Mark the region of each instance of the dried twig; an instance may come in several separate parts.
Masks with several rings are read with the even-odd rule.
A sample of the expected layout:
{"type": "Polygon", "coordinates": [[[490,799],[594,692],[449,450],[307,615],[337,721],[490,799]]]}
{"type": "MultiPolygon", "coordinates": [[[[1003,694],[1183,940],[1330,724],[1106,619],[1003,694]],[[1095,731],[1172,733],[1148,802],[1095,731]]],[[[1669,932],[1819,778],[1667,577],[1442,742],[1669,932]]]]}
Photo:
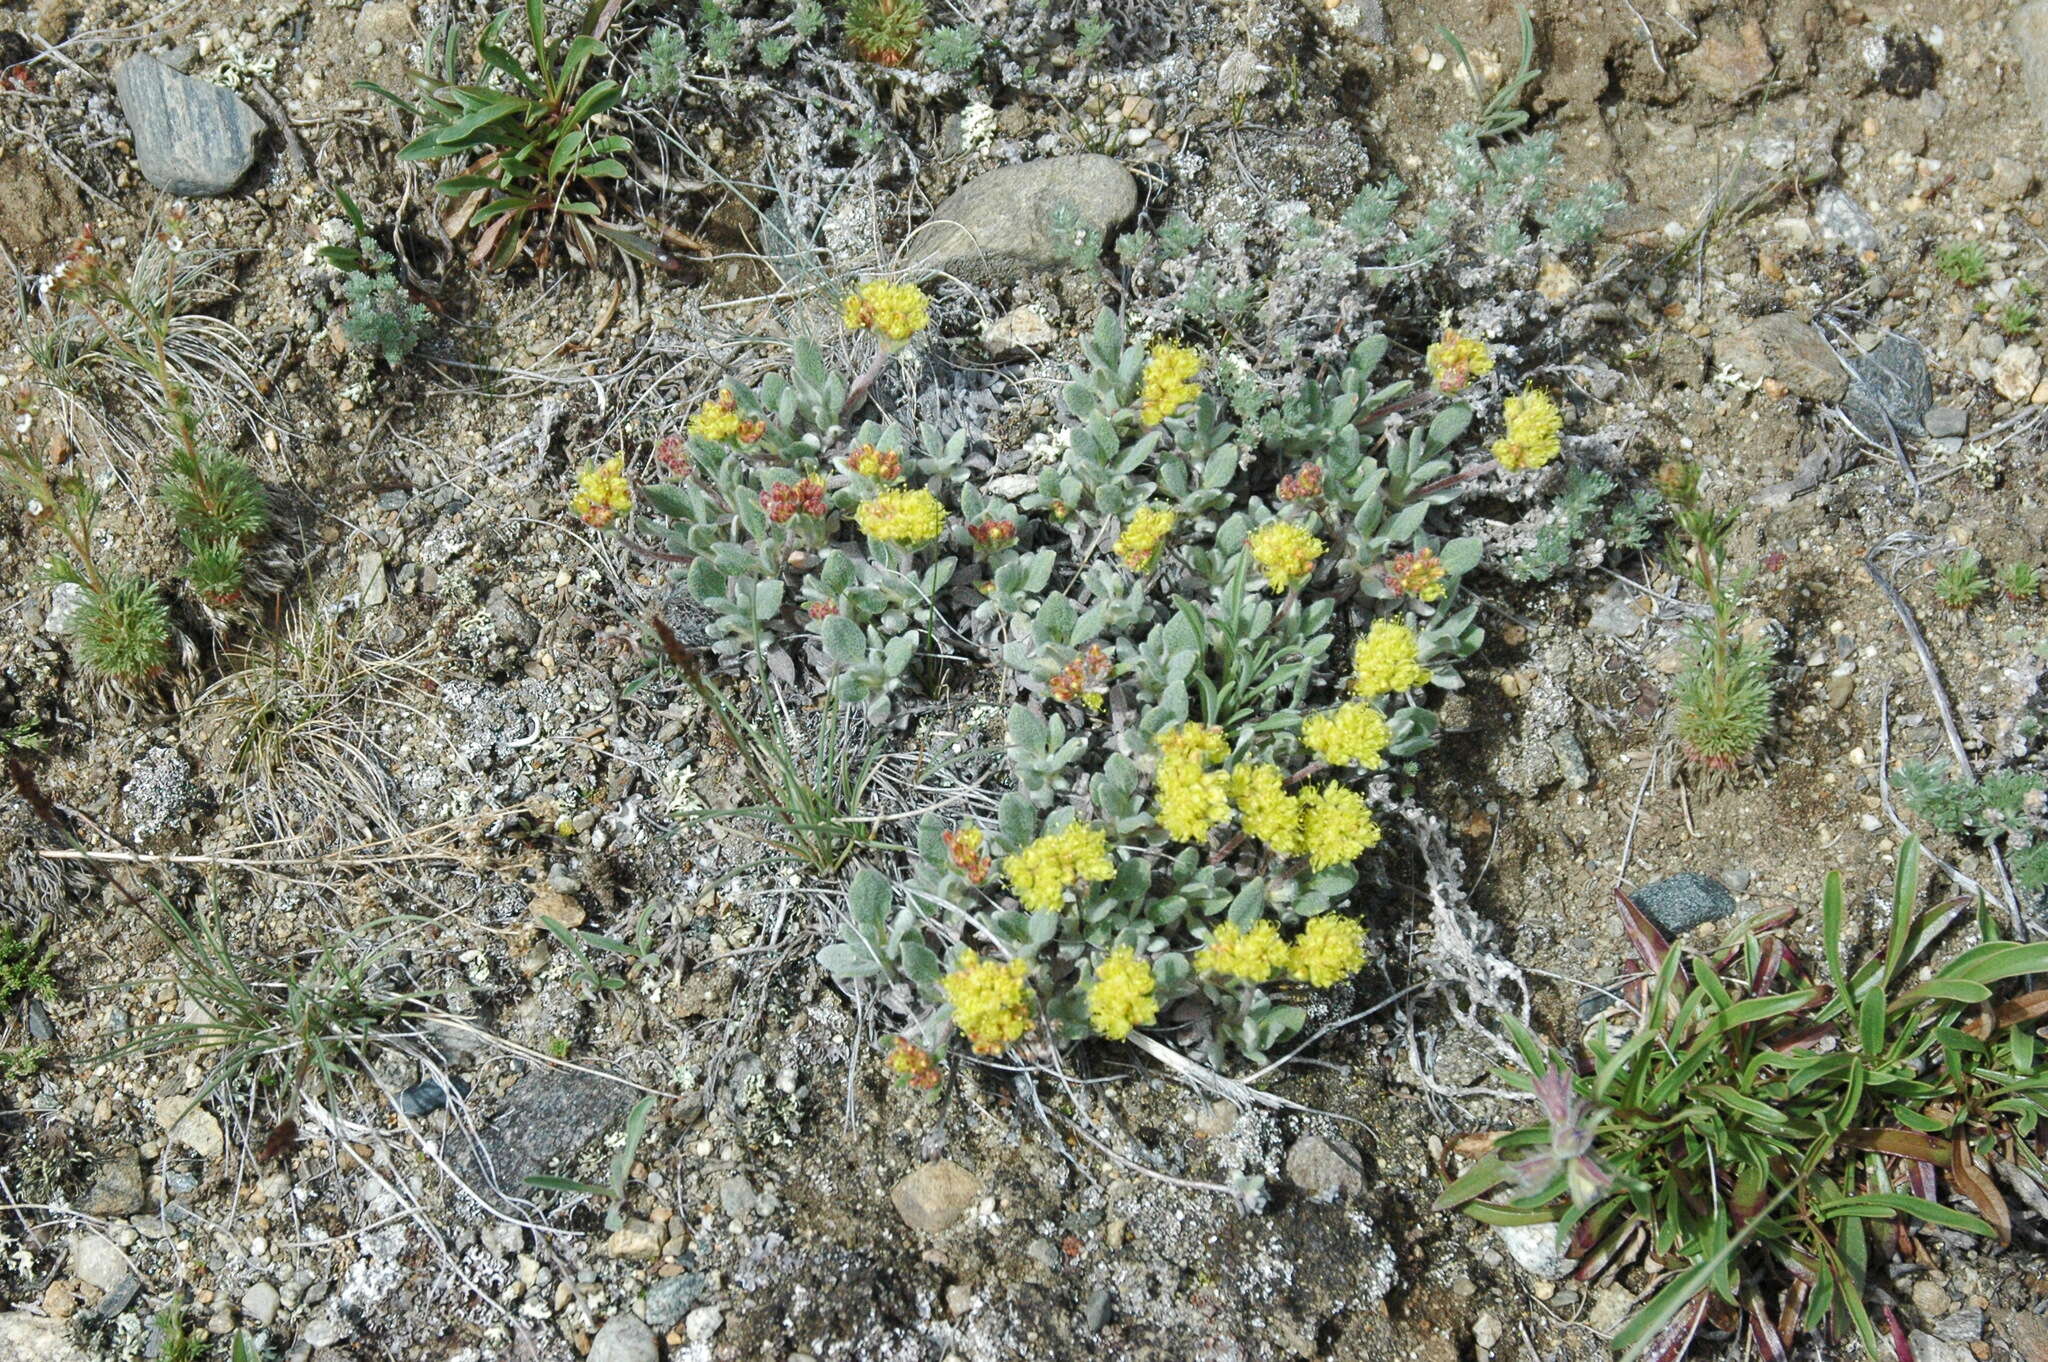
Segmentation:
{"type": "MultiPolygon", "coordinates": [[[[1897,545],[1896,535],[1873,547],[1864,557],[1864,567],[1894,609],[1921,664],[1960,774],[1973,786],[1980,780],[1965,746],[1955,712],[1937,665],[1916,616],[1902,594],[1879,565],[1879,555],[1897,545]]],[[[2029,925],[2021,909],[2004,857],[1995,840],[1986,847],[2000,878],[2004,899],[2015,935],[2021,941],[2031,940],[2029,925]]]]}

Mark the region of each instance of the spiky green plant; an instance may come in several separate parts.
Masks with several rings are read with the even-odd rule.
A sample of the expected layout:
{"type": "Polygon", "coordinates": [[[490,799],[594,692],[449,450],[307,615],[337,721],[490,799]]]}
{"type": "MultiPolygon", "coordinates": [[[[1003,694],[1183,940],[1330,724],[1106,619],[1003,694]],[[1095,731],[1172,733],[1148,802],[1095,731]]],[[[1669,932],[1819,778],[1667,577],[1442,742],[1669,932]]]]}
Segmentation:
{"type": "Polygon", "coordinates": [[[1900,850],[1887,933],[1853,971],[1843,953],[1846,901],[1840,873],[1829,873],[1822,897],[1821,962],[1809,960],[1787,914],[1749,925],[1724,949],[1674,945],[1622,894],[1623,926],[1643,971],[1624,987],[1620,1018],[1599,1022],[1571,1056],[1551,1049],[1511,1022],[1522,1064],[1502,1076],[1541,1104],[1541,1119],[1483,1140],[1486,1153],[1438,1199],[1495,1225],[1553,1225],[1584,1279],[1637,1267],[1650,1277],[1644,1304],[1611,1340],[1623,1355],[1677,1362],[1703,1329],[1737,1333],[1736,1350],[1780,1362],[1810,1333],[1830,1357],[1853,1335],[1866,1358],[1884,1357],[1879,1328],[1900,1329],[1873,1298],[1892,1261],[1926,1253],[1914,1241],[1939,1228],[2010,1242],[2017,1219],[2044,1197],[2043,1117],[2048,1117],[2048,1051],[2039,1032],[2048,990],[2020,991],[2024,977],[2048,969],[2048,944],[2006,942],[1981,906],[1975,917],[1980,942],[1931,967],[1928,958],[1967,912],[1954,900],[1920,909],[1917,841],[1900,850]]]}
{"type": "Polygon", "coordinates": [[[1964,550],[1943,564],[1936,573],[1935,594],[1945,606],[1958,611],[1967,611],[1993,589],[1993,584],[1982,572],[1982,557],[1975,550],[1964,550]]]}
{"type": "Polygon", "coordinates": [[[1933,256],[1936,270],[1957,285],[1964,287],[1978,287],[1989,279],[1989,271],[1987,257],[1981,243],[1972,242],[1951,242],[1938,248],[1933,256]]]}
{"type": "Polygon", "coordinates": [[[1729,567],[1726,542],[1741,513],[1712,511],[1701,502],[1695,470],[1680,465],[1660,474],[1660,485],[1676,511],[1666,553],[1672,569],[1704,596],[1710,614],[1688,622],[1685,660],[1674,685],[1673,729],[1687,757],[1705,769],[1728,774],[1753,759],[1772,726],[1775,695],[1772,651],[1758,631],[1745,620],[1739,604],[1745,578],[1729,567]]]}
{"type": "Polygon", "coordinates": [[[183,572],[192,589],[211,603],[220,604],[238,597],[244,586],[247,548],[269,528],[267,497],[260,481],[246,461],[223,448],[194,441],[180,446],[172,452],[162,494],[171,511],[189,557],[183,572]]]}
{"type": "Polygon", "coordinates": [[[80,581],[88,596],[73,620],[72,634],[81,659],[90,671],[116,681],[145,681],[163,670],[169,663],[170,615],[155,585],[135,576],[113,576],[98,590],[80,581]]]}
{"type": "Polygon", "coordinates": [[[2040,570],[2033,564],[2022,561],[2016,561],[1999,570],[1996,577],[1997,586],[2015,604],[2036,599],[2041,592],[2042,580],[2040,570]]]}
{"type": "Polygon", "coordinates": [[[924,0],[846,0],[843,16],[847,43],[862,60],[885,66],[905,66],[915,59],[928,27],[928,11],[924,0]]]}

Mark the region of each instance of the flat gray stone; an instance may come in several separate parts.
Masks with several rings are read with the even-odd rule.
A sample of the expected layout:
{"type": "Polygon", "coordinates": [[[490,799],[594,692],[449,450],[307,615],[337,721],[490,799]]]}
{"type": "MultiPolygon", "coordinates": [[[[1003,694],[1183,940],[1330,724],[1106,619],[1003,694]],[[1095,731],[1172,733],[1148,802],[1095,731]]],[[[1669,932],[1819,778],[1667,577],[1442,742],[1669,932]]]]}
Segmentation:
{"type": "Polygon", "coordinates": [[[87,1352],[71,1340],[68,1324],[61,1320],[8,1311],[0,1314],[0,1357],[34,1359],[38,1362],[91,1362],[87,1352]]]}
{"type": "Polygon", "coordinates": [[[1565,1256],[1558,1246],[1558,1228],[1553,1222],[1527,1225],[1495,1226],[1493,1230],[1512,1259],[1526,1272],[1535,1277],[1546,1280],[1558,1280],[1576,1270],[1578,1260],[1565,1256]]]}
{"type": "Polygon", "coordinates": [[[1715,343],[1715,362],[1753,379],[1775,378],[1798,396],[1819,401],[1838,401],[1848,390],[1850,377],[1827,344],[1807,320],[1789,311],[1769,315],[1715,343]]]}
{"type": "Polygon", "coordinates": [[[655,1338],[648,1325],[631,1315],[622,1313],[611,1318],[593,1339],[588,1356],[588,1362],[658,1362],[659,1355],[655,1338]]]}
{"type": "Polygon", "coordinates": [[[513,1086],[500,1110],[480,1133],[482,1168],[468,1144],[459,1165],[467,1176],[525,1196],[524,1178],[547,1170],[555,1160],[569,1155],[616,1127],[634,1101],[635,1089],[601,1075],[549,1068],[530,1071],[513,1086]]]}
{"type": "Polygon", "coordinates": [[[967,1169],[950,1160],[939,1160],[922,1165],[897,1182],[890,1192],[891,1202],[905,1223],[912,1228],[929,1233],[939,1233],[957,1223],[982,1193],[982,1185],[967,1169]]]}
{"type": "Polygon", "coordinates": [[[1636,906],[1668,936],[1674,937],[1691,928],[1732,916],[1737,907],[1734,897],[1719,881],[1699,872],[1688,871],[1675,874],[1641,887],[1630,896],[1636,906]]]}
{"type": "Polygon", "coordinates": [[[131,1216],[141,1212],[145,1205],[145,1184],[139,1153],[134,1147],[123,1147],[107,1157],[95,1170],[92,1181],[78,1207],[85,1214],[102,1218],[131,1216]]]}
{"type": "Polygon", "coordinates": [[[1924,426],[1930,438],[1945,438],[1963,436],[1968,431],[1969,419],[1967,409],[1942,406],[1928,409],[1924,418],[1924,426]]]}
{"type": "Polygon", "coordinates": [[[667,1331],[679,1323],[709,1292],[709,1281],[703,1273],[685,1272],[674,1277],[662,1279],[648,1288],[643,1299],[643,1310],[648,1323],[655,1328],[667,1331]]]}
{"type": "Polygon", "coordinates": [[[112,1292],[131,1273],[126,1255],[110,1240],[97,1232],[85,1232],[74,1239],[71,1250],[71,1273],[81,1281],[104,1292],[112,1292]]]}
{"type": "Polygon", "coordinates": [[[1365,1183],[1364,1162],[1358,1150],[1346,1140],[1318,1133],[1311,1133],[1297,1140],[1287,1154],[1285,1167],[1288,1180],[1313,1199],[1326,1201],[1363,1194],[1365,1183]]]}
{"type": "Polygon", "coordinates": [[[125,60],[115,71],[116,95],[132,133],[139,167],[146,181],[169,193],[189,197],[219,196],[234,190],[253,164],[256,138],[266,125],[232,90],[180,74],[150,56],[138,55],[125,60]]]}
{"type": "Polygon", "coordinates": [[[1063,206],[1072,211],[1077,227],[1101,236],[1130,217],[1137,208],[1137,185],[1125,167],[1110,157],[1093,153],[1044,159],[994,169],[968,182],[949,196],[905,245],[903,258],[924,268],[981,277],[1009,275],[1059,265],[1064,257],[1052,229],[1053,212],[1063,206]]]}

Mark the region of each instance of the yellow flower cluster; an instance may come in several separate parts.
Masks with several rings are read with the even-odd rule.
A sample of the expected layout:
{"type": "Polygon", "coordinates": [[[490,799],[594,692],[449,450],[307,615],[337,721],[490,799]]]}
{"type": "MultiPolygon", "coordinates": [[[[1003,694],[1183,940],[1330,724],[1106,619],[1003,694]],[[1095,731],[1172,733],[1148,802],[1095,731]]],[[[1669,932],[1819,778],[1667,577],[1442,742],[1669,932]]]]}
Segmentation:
{"type": "Polygon", "coordinates": [[[942,987],[953,1008],[953,1023],[969,1038],[976,1053],[993,1055],[1024,1035],[1030,1026],[1030,993],[1024,982],[1030,970],[1029,961],[984,962],[970,949],[960,955],[958,968],[944,977],[942,987]]]}
{"type": "Polygon", "coordinates": [[[1555,401],[1540,390],[1530,389],[1519,395],[1508,397],[1503,405],[1506,428],[1505,436],[1493,444],[1491,451],[1504,469],[1518,471],[1542,468],[1558,456],[1561,446],[1562,414],[1555,401]]]}
{"type": "Polygon", "coordinates": [[[1331,781],[1319,787],[1304,790],[1297,798],[1301,813],[1301,840],[1312,872],[1353,860],[1381,840],[1381,833],[1363,796],[1331,781]]]}
{"type": "Polygon", "coordinates": [[[846,460],[847,468],[854,473],[884,483],[896,481],[902,475],[901,460],[899,452],[880,450],[870,444],[860,444],[846,460]]]}
{"type": "Polygon", "coordinates": [[[631,488],[623,470],[623,456],[614,456],[599,463],[585,464],[577,474],[577,490],[570,500],[570,509],[587,524],[599,528],[609,525],[619,514],[631,509],[633,502],[631,488]]]}
{"type": "Polygon", "coordinates": [[[1368,697],[1416,689],[1433,681],[1431,673],[1419,664],[1419,641],[1411,628],[1398,621],[1382,619],[1372,624],[1367,637],[1354,645],[1352,691],[1357,696],[1368,697]]]}
{"type": "Polygon", "coordinates": [[[1036,912],[1055,912],[1061,909],[1066,888],[1080,881],[1108,881],[1114,874],[1104,832],[1087,824],[1075,822],[1055,833],[1044,835],[1004,859],[1003,872],[1025,909],[1036,912]]]}
{"type": "Polygon", "coordinates": [[[1363,928],[1356,920],[1325,913],[1309,919],[1290,947],[1287,969],[1293,977],[1317,987],[1328,987],[1356,973],[1364,965],[1363,928]]]}
{"type": "Polygon", "coordinates": [[[1115,550],[1130,571],[1143,573],[1152,566],[1165,539],[1175,526],[1178,516],[1171,510],[1159,507],[1146,507],[1135,513],[1116,542],[1115,550]]]}
{"type": "Polygon", "coordinates": [[[1194,349],[1171,341],[1159,341],[1152,346],[1142,374],[1140,419],[1145,426],[1156,425],[1198,396],[1202,389],[1193,381],[1201,366],[1200,357],[1194,349]]]}
{"type": "Polygon", "coordinates": [[[920,489],[885,492],[862,504],[855,514],[861,530],[872,538],[915,548],[935,540],[944,529],[946,517],[944,507],[930,491],[920,489]]]}
{"type": "Polygon", "coordinates": [[[1157,774],[1158,820],[1169,836],[1179,841],[1198,843],[1205,841],[1211,829],[1229,816],[1228,783],[1223,773],[1204,769],[1228,752],[1221,730],[1190,721],[1159,738],[1162,755],[1157,774]]]}
{"type": "Polygon", "coordinates": [[[1440,600],[1447,594],[1448,569],[1433,549],[1424,548],[1396,555],[1385,568],[1386,584],[1396,592],[1411,595],[1422,602],[1431,603],[1440,600]]]}
{"type": "Polygon", "coordinates": [[[731,389],[721,389],[716,398],[705,401],[691,418],[688,428],[690,433],[712,442],[740,441],[748,444],[761,438],[766,428],[766,421],[741,417],[737,400],[731,389]]]}
{"type": "Polygon", "coordinates": [[[1391,739],[1389,726],[1376,707],[1363,701],[1351,701],[1331,712],[1309,716],[1301,723],[1301,741],[1322,760],[1334,766],[1355,765],[1368,769],[1377,769],[1384,765],[1383,753],[1391,739]]]}
{"type": "Polygon", "coordinates": [[[1317,987],[1327,987],[1357,972],[1365,964],[1362,926],[1354,920],[1333,915],[1322,915],[1308,920],[1291,945],[1283,941],[1273,921],[1262,918],[1246,932],[1226,923],[1216,929],[1209,944],[1195,955],[1193,963],[1198,970],[1251,983],[1264,983],[1282,973],[1317,987]]]}
{"type": "Polygon", "coordinates": [[[1488,347],[1480,340],[1464,337],[1456,329],[1446,328],[1442,340],[1429,346],[1425,354],[1425,362],[1437,389],[1446,394],[1462,391],[1474,379],[1488,374],[1494,369],[1494,359],[1488,347]]]}
{"type": "Polygon", "coordinates": [[[1250,534],[1246,542],[1255,561],[1266,577],[1269,588],[1276,592],[1284,591],[1311,575],[1315,564],[1326,548],[1324,542],[1305,529],[1290,522],[1275,520],[1267,523],[1250,534]]]}
{"type": "Polygon", "coordinates": [[[875,279],[864,282],[842,301],[842,318],[847,330],[871,330],[891,342],[901,343],[926,327],[929,321],[929,299],[917,285],[875,279]]]}
{"type": "Polygon", "coordinates": [[[1272,920],[1262,919],[1245,933],[1227,922],[1216,929],[1209,944],[1196,954],[1193,963],[1201,971],[1235,978],[1252,983],[1267,982],[1287,966],[1289,952],[1272,920]]]}
{"type": "Polygon", "coordinates": [[[1135,1027],[1150,1025],[1157,1020],[1156,982],[1152,965],[1137,959],[1131,946],[1121,946],[1112,951],[1097,968],[1095,981],[1088,994],[1089,1020],[1098,1033],[1112,1040],[1126,1039],[1135,1027]]]}
{"type": "Polygon", "coordinates": [[[1301,820],[1299,802],[1287,792],[1285,778],[1277,767],[1264,763],[1242,763],[1231,772],[1231,795],[1238,808],[1243,831],[1280,855],[1293,855],[1301,850],[1301,820]]]}

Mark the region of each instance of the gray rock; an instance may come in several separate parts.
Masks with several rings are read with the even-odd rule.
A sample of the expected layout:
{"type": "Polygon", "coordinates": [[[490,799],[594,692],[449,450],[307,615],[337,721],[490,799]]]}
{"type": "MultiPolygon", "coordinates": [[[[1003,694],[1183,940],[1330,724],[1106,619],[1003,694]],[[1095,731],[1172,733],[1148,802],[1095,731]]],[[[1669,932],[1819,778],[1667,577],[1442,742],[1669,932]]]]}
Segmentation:
{"type": "Polygon", "coordinates": [[[620,1314],[611,1318],[593,1339],[587,1356],[588,1362],[658,1362],[657,1343],[647,1324],[629,1314],[620,1314]]]}
{"type": "Polygon", "coordinates": [[[45,617],[43,627],[45,632],[53,636],[62,637],[70,634],[77,615],[91,599],[84,586],[71,582],[61,582],[52,588],[50,605],[45,617]]]}
{"type": "Polygon", "coordinates": [[[736,1219],[743,1219],[753,1213],[759,1201],[758,1195],[743,1175],[733,1174],[721,1180],[718,1187],[718,1195],[721,1206],[727,1216],[736,1219]]]}
{"type": "Polygon", "coordinates": [[[1312,1132],[1295,1141],[1287,1154],[1285,1168],[1290,1182],[1314,1199],[1324,1201],[1360,1195],[1364,1191],[1365,1171],[1362,1156],[1352,1144],[1339,1138],[1312,1132]]]}
{"type": "Polygon", "coordinates": [[[114,74],[119,104],[133,134],[138,164],[145,179],[165,192],[188,197],[218,196],[234,190],[253,164],[256,138],[265,124],[232,90],[184,76],[145,54],[123,61],[114,74]]]}
{"type": "Polygon", "coordinates": [[[2012,48],[2020,66],[2030,104],[2044,131],[2048,131],[2048,0],[2033,0],[2017,9],[2010,22],[2009,31],[2012,48]]]}
{"type": "Polygon", "coordinates": [[[1792,312],[1780,312],[1763,318],[1715,343],[1715,361],[1753,379],[1775,378],[1800,397],[1823,401],[1838,401],[1848,389],[1850,378],[1825,341],[1805,319],[1792,312]]]}
{"type": "Polygon", "coordinates": [[[363,553],[358,564],[357,590],[363,607],[373,607],[383,604],[388,598],[388,588],[385,572],[386,562],[382,553],[373,550],[363,553]]]}
{"type": "Polygon", "coordinates": [[[957,1223],[982,1192],[981,1183],[965,1168],[950,1160],[939,1160],[922,1165],[897,1182],[890,1192],[891,1202],[905,1223],[912,1228],[929,1233],[939,1233],[957,1223]]]}
{"type": "Polygon", "coordinates": [[[192,765],[172,746],[159,746],[149,749],[133,766],[131,776],[124,786],[122,808],[135,839],[146,843],[177,827],[199,802],[199,793],[192,780],[192,765]]]}
{"type": "Polygon", "coordinates": [[[488,1162],[481,1167],[466,1144],[462,1159],[469,1181],[481,1177],[484,1184],[522,1190],[525,1177],[545,1171],[549,1164],[576,1151],[615,1127],[634,1099],[634,1089],[601,1075],[547,1068],[531,1071],[514,1085],[504,1105],[482,1132],[480,1142],[488,1162]]]}
{"type": "Polygon", "coordinates": [[[130,1275],[129,1265],[123,1252],[105,1236],[94,1232],[85,1232],[74,1239],[71,1250],[71,1273],[81,1281],[105,1292],[111,1292],[130,1275]]]}
{"type": "Polygon", "coordinates": [[[218,1120],[191,1096],[173,1095],[162,1099],[156,1105],[155,1114],[171,1143],[184,1146],[205,1159],[218,1159],[225,1153],[225,1134],[218,1120]]]}
{"type": "Polygon", "coordinates": [[[501,585],[493,588],[486,598],[485,606],[501,642],[522,650],[531,649],[539,638],[540,626],[501,585]]]}
{"type": "Polygon", "coordinates": [[[1735,899],[1728,889],[1717,880],[1700,872],[1687,871],[1669,876],[1642,887],[1630,895],[1636,906],[1668,936],[1675,936],[1691,928],[1726,918],[1736,911],[1735,899]]]}
{"type": "Polygon", "coordinates": [[[1636,608],[1637,593],[1625,583],[1615,583],[1597,602],[1588,619],[1587,628],[1590,632],[1617,639],[1627,639],[1639,633],[1647,621],[1647,616],[1636,608]]]}
{"type": "Polygon", "coordinates": [[[1052,229],[1053,212],[1062,206],[1073,212],[1077,229],[1103,235],[1130,217],[1137,207],[1137,185],[1129,173],[1114,159],[1096,153],[1043,159],[999,168],[973,179],[942,201],[932,218],[905,243],[903,258],[925,269],[949,271],[986,279],[1059,265],[1064,257],[1052,229]]]}
{"type": "MultiPolygon", "coordinates": [[[[397,1105],[400,1113],[407,1118],[418,1119],[444,1107],[448,1100],[448,1093],[441,1083],[431,1078],[420,1081],[398,1094],[397,1105]]],[[[455,1085],[458,1092],[466,1091],[466,1086],[458,1081],[455,1085]]]]}
{"type": "Polygon", "coordinates": [[[1494,1232],[1510,1256],[1526,1273],[1544,1280],[1559,1280],[1577,1269],[1577,1260],[1566,1256],[1559,1250],[1557,1227],[1549,1222],[1531,1225],[1494,1226],[1494,1232]]]}
{"type": "Polygon", "coordinates": [[[86,1192],[78,1206],[84,1214],[100,1217],[126,1217],[142,1212],[146,1203],[144,1176],[138,1151],[132,1147],[123,1147],[100,1163],[86,1192]]]}
{"type": "Polygon", "coordinates": [[[280,1296],[277,1287],[268,1281],[259,1281],[244,1294],[241,1304],[241,1312],[243,1319],[261,1328],[268,1328],[274,1321],[280,1306],[280,1296]]]}
{"type": "Polygon", "coordinates": [[[87,1352],[71,1340],[68,1324],[61,1320],[30,1315],[14,1311],[0,1312],[0,1358],[33,1359],[37,1362],[92,1362],[87,1352]]]}
{"type": "Polygon", "coordinates": [[[673,1277],[662,1279],[648,1289],[643,1299],[643,1309],[646,1320],[652,1327],[665,1331],[674,1327],[709,1291],[709,1283],[703,1273],[686,1272],[673,1277]]]}
{"type": "Polygon", "coordinates": [[[1888,331],[1870,350],[1847,357],[1853,380],[1842,400],[1842,410],[1854,428],[1882,448],[1890,443],[1894,431],[1916,439],[1924,432],[1923,419],[1933,400],[1931,379],[1924,349],[1908,336],[1888,331]]]}
{"type": "Polygon", "coordinates": [[[714,1306],[704,1306],[690,1311],[684,1323],[685,1336],[689,1343],[700,1346],[707,1344],[722,1329],[723,1319],[722,1312],[714,1306]]]}
{"type": "Polygon", "coordinates": [[[1997,155],[1992,162],[1992,172],[1987,185],[1988,194],[1996,201],[2011,202],[2024,198],[2034,188],[2035,172],[2022,162],[2011,157],[1997,155]]]}
{"type": "Polygon", "coordinates": [[[1830,186],[1821,191],[1817,199],[1815,213],[1823,239],[1839,242],[1858,252],[1878,250],[1881,244],[1880,235],[1873,219],[1864,207],[1839,187],[1830,186]]]}
{"type": "Polygon", "coordinates": [[[1041,309],[1033,305],[1022,305],[1001,317],[985,322],[981,334],[984,347],[993,358],[1027,354],[1048,349],[1057,341],[1057,335],[1041,309]]]}
{"type": "Polygon", "coordinates": [[[1967,409],[1954,407],[1938,406],[1927,409],[1923,423],[1927,434],[1932,438],[1962,437],[1968,430],[1969,419],[1967,409]]]}

